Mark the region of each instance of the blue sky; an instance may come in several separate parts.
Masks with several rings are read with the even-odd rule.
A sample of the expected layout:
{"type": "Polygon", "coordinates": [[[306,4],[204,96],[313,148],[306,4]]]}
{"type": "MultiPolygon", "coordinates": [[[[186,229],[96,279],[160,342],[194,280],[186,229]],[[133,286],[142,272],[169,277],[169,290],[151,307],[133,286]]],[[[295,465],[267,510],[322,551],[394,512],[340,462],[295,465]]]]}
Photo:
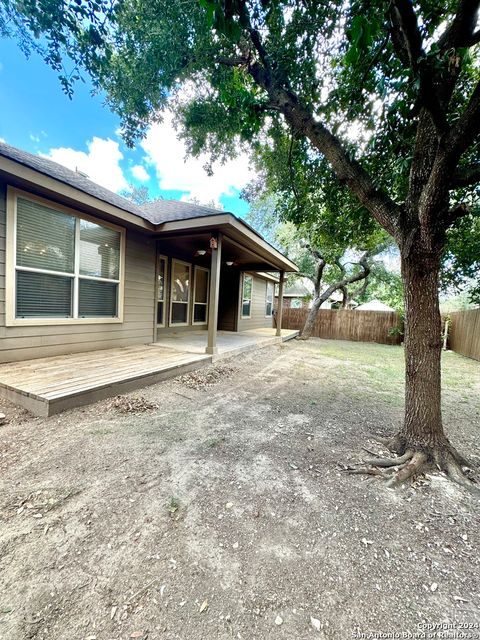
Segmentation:
{"type": "Polygon", "coordinates": [[[163,124],[153,126],[134,150],[126,148],[118,134],[119,118],[104,106],[102,96],[92,96],[89,84],[78,83],[72,101],[63,94],[56,74],[36,55],[27,60],[12,40],[0,39],[0,138],[12,145],[37,154],[43,154],[73,169],[77,168],[87,173],[91,179],[115,191],[119,191],[130,183],[147,186],[152,197],[183,199],[198,198],[201,202],[216,201],[237,215],[244,215],[249,207],[238,196],[240,190],[251,177],[247,158],[242,156],[223,166],[217,167],[212,178],[208,177],[203,169],[205,158],[185,160],[185,148],[177,138],[171,119],[167,117],[163,124]]]}

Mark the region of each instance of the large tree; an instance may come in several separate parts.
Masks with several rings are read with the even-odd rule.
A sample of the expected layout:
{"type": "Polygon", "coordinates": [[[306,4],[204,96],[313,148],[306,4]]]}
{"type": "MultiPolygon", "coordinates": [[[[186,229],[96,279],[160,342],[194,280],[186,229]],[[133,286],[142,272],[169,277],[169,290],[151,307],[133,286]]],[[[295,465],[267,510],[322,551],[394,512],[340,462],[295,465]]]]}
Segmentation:
{"type": "MultiPolygon", "coordinates": [[[[432,462],[460,483],[469,484],[461,465],[465,462],[449,442],[442,426],[440,357],[441,341],[438,295],[440,267],[448,230],[470,212],[480,176],[479,150],[480,104],[478,0],[416,0],[348,0],[344,2],[301,0],[125,0],[115,3],[99,0],[64,2],[57,0],[4,0],[0,22],[3,32],[21,34],[24,49],[27,31],[44,37],[45,56],[60,71],[64,52],[89,71],[97,85],[106,91],[109,105],[122,116],[126,141],[133,142],[170,104],[180,116],[193,153],[210,149],[213,159],[234,153],[242,145],[256,140],[273,119],[308,143],[311,155],[322,157],[340,183],[396,241],[400,249],[405,299],[406,328],[405,339],[406,375],[405,417],[402,427],[389,444],[400,456],[383,464],[404,465],[390,480],[395,485],[432,462]]],[[[62,73],[65,85],[69,88],[69,77],[62,73]]]]}
{"type": "Polygon", "coordinates": [[[391,238],[370,218],[366,218],[363,225],[353,216],[343,216],[341,211],[330,209],[322,194],[316,195],[314,181],[300,179],[301,171],[284,184],[282,154],[274,148],[262,149],[259,157],[257,150],[257,163],[261,177],[244,189],[241,196],[249,202],[250,208],[246,220],[272,243],[289,256],[299,267],[298,277],[306,277],[313,285],[313,299],[299,338],[306,340],[311,337],[319,309],[336,291],[341,291],[346,302],[359,294],[365,295],[368,279],[378,268],[375,258],[392,244],[391,238]],[[271,154],[274,160],[270,162],[266,156],[271,154]]]}

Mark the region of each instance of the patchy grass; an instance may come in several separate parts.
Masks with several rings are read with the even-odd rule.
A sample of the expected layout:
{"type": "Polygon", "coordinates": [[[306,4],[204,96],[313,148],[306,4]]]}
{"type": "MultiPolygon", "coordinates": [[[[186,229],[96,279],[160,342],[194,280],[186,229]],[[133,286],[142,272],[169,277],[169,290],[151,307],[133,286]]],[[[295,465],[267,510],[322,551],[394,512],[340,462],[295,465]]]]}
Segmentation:
{"type": "MultiPolygon", "coordinates": [[[[439,475],[425,476],[401,491],[388,491],[378,479],[343,474],[338,461],[360,461],[363,446],[381,451],[373,436],[390,434],[401,422],[403,397],[403,353],[400,347],[313,339],[306,343],[297,341],[239,356],[232,364],[209,367],[204,377],[184,377],[46,419],[34,419],[4,402],[9,422],[0,428],[0,638],[20,640],[71,639],[121,640],[134,637],[158,639],[238,640],[342,640],[356,633],[420,633],[423,624],[480,624],[480,507],[477,500],[439,475]]],[[[446,352],[443,358],[445,424],[453,443],[479,464],[480,363],[446,352]]]]}

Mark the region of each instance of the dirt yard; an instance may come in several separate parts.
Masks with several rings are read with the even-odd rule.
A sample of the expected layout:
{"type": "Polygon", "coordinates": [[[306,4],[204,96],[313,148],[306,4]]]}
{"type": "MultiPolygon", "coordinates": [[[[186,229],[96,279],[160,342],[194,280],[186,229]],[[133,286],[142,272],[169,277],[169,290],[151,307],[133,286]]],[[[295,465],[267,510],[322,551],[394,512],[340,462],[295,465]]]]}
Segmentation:
{"type": "MultiPolygon", "coordinates": [[[[313,339],[307,343],[297,341],[246,355],[212,369],[49,418],[34,418],[10,405],[3,405],[10,421],[0,428],[0,638],[7,640],[242,639],[345,639],[359,637],[480,638],[480,501],[439,475],[424,476],[405,489],[389,491],[378,478],[345,474],[338,462],[361,460],[364,447],[381,452],[372,435],[388,435],[400,424],[403,389],[401,348],[313,339]]],[[[480,466],[480,363],[447,352],[444,357],[444,412],[446,428],[453,442],[480,466]]]]}

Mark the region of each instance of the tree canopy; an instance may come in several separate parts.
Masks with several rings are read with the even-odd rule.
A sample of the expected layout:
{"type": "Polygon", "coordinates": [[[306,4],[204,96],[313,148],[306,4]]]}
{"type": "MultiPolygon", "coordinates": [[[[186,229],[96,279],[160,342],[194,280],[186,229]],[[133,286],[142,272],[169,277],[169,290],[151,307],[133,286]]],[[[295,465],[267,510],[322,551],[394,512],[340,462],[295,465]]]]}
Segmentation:
{"type": "Polygon", "coordinates": [[[328,176],[335,176],[334,190],[339,198],[355,198],[357,205],[348,211],[361,225],[366,212],[396,240],[400,249],[405,299],[406,398],[404,424],[389,445],[401,455],[393,462],[405,466],[392,477],[391,484],[402,482],[432,461],[459,483],[469,485],[460,467],[466,461],[454,450],[443,431],[441,411],[441,328],[438,298],[439,275],[448,237],[477,224],[480,171],[480,81],[478,0],[347,0],[341,3],[330,0],[101,0],[4,0],[0,10],[0,33],[16,36],[25,52],[35,47],[58,72],[68,93],[82,68],[87,70],[98,89],[105,90],[109,106],[121,116],[125,140],[131,145],[168,107],[175,111],[191,153],[209,151],[213,160],[232,156],[243,146],[261,143],[276,133],[283,140],[287,130],[296,141],[294,153],[302,153],[302,165],[325,163],[325,190],[331,183],[328,176]],[[75,64],[69,75],[61,70],[69,59],[75,64]]]}

